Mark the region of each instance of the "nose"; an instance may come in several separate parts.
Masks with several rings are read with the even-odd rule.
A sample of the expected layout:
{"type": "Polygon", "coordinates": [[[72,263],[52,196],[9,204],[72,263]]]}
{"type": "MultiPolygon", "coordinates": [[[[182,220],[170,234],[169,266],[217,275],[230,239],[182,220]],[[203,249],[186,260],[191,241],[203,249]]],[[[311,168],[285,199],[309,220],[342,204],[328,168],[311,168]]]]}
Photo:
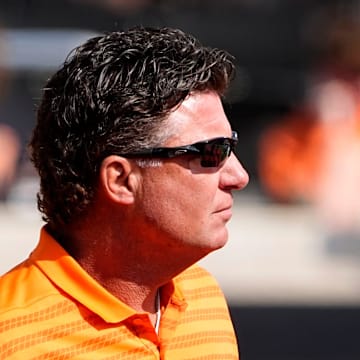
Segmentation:
{"type": "Polygon", "coordinates": [[[220,179],[220,188],[227,190],[241,190],[246,187],[249,181],[249,176],[247,172],[242,165],[234,153],[231,153],[230,157],[229,157],[221,170],[220,179]]]}

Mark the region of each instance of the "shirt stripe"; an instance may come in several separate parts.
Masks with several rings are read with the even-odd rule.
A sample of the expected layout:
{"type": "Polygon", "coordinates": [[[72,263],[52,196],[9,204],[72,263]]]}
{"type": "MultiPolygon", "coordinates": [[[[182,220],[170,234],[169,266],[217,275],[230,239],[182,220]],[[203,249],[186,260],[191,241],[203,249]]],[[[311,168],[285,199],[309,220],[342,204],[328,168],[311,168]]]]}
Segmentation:
{"type": "Polygon", "coordinates": [[[239,360],[236,337],[223,293],[214,279],[208,272],[196,265],[191,267],[179,275],[161,289],[161,317],[159,334],[156,333],[146,314],[137,312],[116,298],[87,274],[76,262],[46,231],[42,229],[39,243],[29,258],[12,270],[0,277],[0,360],[64,360],[68,359],[131,360],[145,359],[180,360],[239,360]]]}

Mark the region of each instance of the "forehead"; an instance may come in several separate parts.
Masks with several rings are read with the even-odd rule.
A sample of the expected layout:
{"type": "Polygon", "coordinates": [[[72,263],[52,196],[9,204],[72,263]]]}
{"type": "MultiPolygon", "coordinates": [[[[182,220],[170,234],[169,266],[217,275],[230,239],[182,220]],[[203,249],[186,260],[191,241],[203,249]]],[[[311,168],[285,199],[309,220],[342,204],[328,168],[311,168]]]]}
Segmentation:
{"type": "Polygon", "coordinates": [[[218,94],[214,92],[198,92],[190,95],[168,116],[168,125],[174,129],[174,135],[169,138],[167,142],[167,146],[174,145],[172,146],[188,143],[192,143],[206,139],[217,137],[231,137],[231,127],[224,111],[221,100],[218,94]]]}

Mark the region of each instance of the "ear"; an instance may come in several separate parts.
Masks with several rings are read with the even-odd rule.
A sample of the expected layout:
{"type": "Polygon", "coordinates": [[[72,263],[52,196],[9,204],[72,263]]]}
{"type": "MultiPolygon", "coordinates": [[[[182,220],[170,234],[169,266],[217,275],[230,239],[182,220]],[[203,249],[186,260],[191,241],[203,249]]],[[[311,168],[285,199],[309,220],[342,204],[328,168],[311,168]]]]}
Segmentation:
{"type": "Polygon", "coordinates": [[[101,164],[99,178],[101,187],[108,198],[115,202],[125,205],[129,205],[133,203],[135,199],[135,193],[137,188],[136,184],[138,183],[138,176],[134,171],[134,164],[127,159],[116,155],[112,155],[105,158],[101,164]]]}

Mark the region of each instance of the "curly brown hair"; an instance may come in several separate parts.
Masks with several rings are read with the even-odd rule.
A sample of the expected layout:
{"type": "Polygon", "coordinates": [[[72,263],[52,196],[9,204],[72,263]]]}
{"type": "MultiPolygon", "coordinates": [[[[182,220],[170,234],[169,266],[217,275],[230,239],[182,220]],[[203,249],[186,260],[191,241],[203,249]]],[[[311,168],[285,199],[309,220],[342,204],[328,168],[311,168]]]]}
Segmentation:
{"type": "Polygon", "coordinates": [[[95,192],[99,168],[104,157],[112,153],[131,152],[145,147],[158,146],[163,142],[163,126],[168,114],[192,92],[212,90],[223,96],[234,73],[233,58],[225,51],[204,46],[192,36],[176,29],[135,27],[125,32],[113,32],[92,38],[71,52],[61,68],[47,81],[37,115],[37,122],[30,144],[31,158],[40,176],[40,191],[38,195],[38,206],[46,222],[58,225],[69,223],[85,209],[91,201],[95,192]]]}

